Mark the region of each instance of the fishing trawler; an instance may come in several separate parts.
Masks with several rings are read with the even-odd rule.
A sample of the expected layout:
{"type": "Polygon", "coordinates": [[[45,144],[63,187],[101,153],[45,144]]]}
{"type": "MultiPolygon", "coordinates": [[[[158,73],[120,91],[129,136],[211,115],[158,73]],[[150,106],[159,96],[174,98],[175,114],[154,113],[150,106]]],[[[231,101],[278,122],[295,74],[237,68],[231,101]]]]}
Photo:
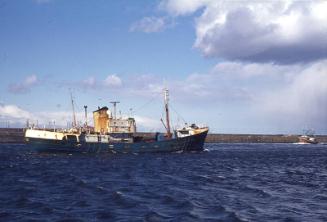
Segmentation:
{"type": "Polygon", "coordinates": [[[302,136],[298,137],[299,142],[296,144],[318,144],[318,142],[315,137],[306,135],[300,135],[302,136]]]}
{"type": "Polygon", "coordinates": [[[303,135],[299,136],[298,138],[298,142],[295,144],[318,144],[318,142],[314,136],[314,131],[312,130],[306,130],[305,132],[305,129],[303,135]]]}
{"type": "MultiPolygon", "coordinates": [[[[204,142],[208,132],[208,127],[200,127],[194,124],[186,125],[180,129],[171,131],[169,116],[168,94],[168,90],[164,89],[164,102],[166,117],[166,123],[161,119],[167,133],[155,133],[153,137],[147,137],[141,136],[136,133],[136,126],[135,119],[130,117],[125,119],[116,117],[116,102],[112,102],[114,106],[113,114],[108,114],[109,109],[106,107],[99,108],[93,112],[94,129],[90,131],[86,120],[86,127],[82,128],[78,128],[74,127],[68,130],[46,130],[30,128],[25,131],[25,138],[26,144],[35,150],[43,152],[66,152],[70,153],[74,152],[87,153],[133,153],[156,152],[203,151],[204,142]]],[[[73,119],[76,127],[76,119],[74,114],[73,119]]],[[[85,115],[87,115],[86,108],[85,115]]],[[[73,108],[74,105],[72,100],[73,108]]]]}

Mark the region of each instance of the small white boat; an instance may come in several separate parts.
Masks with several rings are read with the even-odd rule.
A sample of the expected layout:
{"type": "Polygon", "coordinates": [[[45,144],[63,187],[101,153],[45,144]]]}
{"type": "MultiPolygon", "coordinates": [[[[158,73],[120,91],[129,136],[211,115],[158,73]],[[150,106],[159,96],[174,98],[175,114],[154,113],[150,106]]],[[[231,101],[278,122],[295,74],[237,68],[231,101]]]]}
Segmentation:
{"type": "Polygon", "coordinates": [[[298,138],[299,140],[300,141],[295,144],[316,144],[318,143],[315,137],[313,136],[303,135],[298,138]]]}

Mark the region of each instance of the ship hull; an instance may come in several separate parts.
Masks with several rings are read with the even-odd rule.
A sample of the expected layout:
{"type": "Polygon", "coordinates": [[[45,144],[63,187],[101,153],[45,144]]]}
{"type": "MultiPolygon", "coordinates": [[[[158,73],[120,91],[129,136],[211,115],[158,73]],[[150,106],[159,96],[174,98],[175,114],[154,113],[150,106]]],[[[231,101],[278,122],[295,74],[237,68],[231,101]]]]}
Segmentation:
{"type": "Polygon", "coordinates": [[[72,142],[61,140],[50,139],[36,138],[26,138],[26,143],[30,148],[39,152],[51,152],[82,153],[136,153],[159,152],[167,152],[190,151],[203,151],[204,142],[208,132],[208,130],[202,132],[195,135],[188,136],[180,138],[168,139],[160,141],[145,141],[129,143],[125,142],[111,142],[107,143],[97,142],[72,142]]]}

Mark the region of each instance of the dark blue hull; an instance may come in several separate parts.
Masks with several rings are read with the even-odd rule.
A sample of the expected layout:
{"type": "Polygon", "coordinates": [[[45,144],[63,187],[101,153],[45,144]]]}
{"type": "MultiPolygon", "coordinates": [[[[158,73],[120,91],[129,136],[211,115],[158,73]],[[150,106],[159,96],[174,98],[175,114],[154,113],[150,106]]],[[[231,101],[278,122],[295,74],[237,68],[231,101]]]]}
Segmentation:
{"type": "Polygon", "coordinates": [[[30,148],[40,152],[63,152],[72,153],[76,152],[81,153],[134,153],[157,152],[167,152],[190,151],[202,151],[205,139],[207,135],[208,131],[204,131],[204,132],[194,135],[180,138],[163,140],[161,141],[150,141],[148,142],[144,141],[131,143],[123,142],[102,143],[100,142],[72,142],[57,140],[30,138],[26,141],[30,148]]]}

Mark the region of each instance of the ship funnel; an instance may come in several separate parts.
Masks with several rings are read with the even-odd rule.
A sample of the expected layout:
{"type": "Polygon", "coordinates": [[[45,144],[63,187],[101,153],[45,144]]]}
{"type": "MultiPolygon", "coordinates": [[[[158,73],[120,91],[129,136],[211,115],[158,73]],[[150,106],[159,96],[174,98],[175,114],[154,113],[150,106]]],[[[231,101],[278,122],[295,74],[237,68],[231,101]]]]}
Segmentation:
{"type": "Polygon", "coordinates": [[[103,107],[93,112],[94,126],[94,131],[97,133],[102,133],[100,134],[107,133],[108,133],[108,126],[109,120],[108,109],[107,107],[103,107]]]}

